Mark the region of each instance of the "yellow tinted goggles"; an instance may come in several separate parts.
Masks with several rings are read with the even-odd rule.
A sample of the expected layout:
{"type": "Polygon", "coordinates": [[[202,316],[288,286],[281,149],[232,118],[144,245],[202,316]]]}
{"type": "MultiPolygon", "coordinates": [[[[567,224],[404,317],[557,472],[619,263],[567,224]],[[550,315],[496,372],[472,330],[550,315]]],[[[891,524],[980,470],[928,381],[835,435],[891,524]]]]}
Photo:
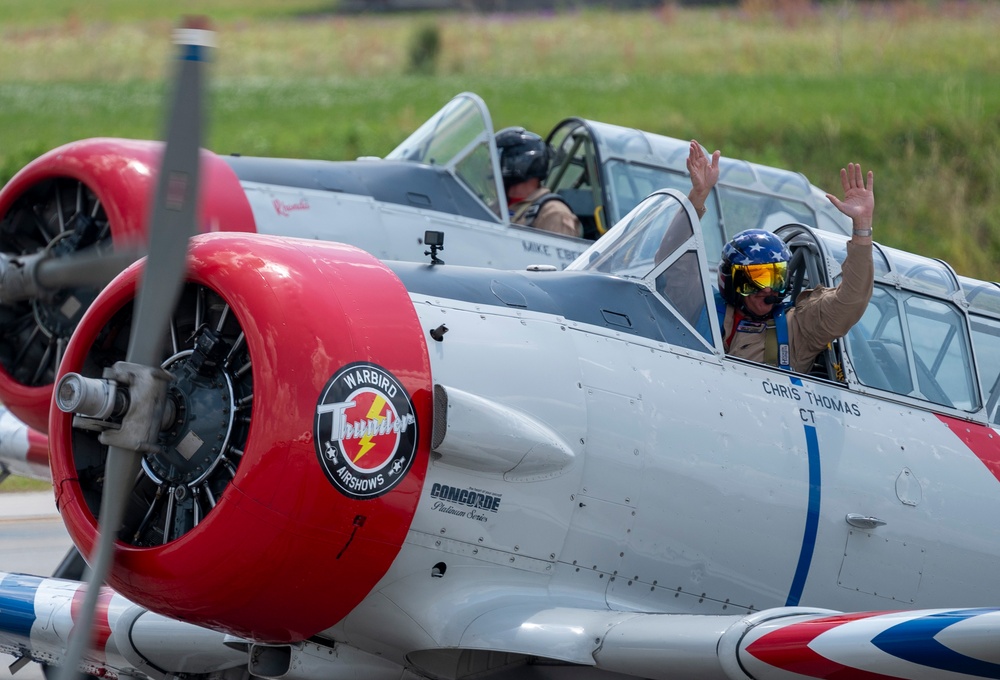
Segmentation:
{"type": "Polygon", "coordinates": [[[742,265],[732,264],[732,272],[733,288],[736,293],[743,296],[748,296],[768,288],[779,294],[784,294],[787,282],[787,262],[777,262],[775,263],[742,265]]]}

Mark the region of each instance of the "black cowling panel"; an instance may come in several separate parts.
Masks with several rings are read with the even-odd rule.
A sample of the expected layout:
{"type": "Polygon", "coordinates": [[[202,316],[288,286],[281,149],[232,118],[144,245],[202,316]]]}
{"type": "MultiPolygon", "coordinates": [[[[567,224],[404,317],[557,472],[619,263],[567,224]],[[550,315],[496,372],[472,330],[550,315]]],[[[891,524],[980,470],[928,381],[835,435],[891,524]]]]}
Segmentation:
{"type": "Polygon", "coordinates": [[[500,306],[562,316],[568,320],[606,328],[698,351],[709,351],[699,336],[692,334],[663,304],[649,289],[637,281],[589,272],[565,271],[506,271],[446,265],[390,262],[392,268],[410,292],[487,306],[500,306]]]}

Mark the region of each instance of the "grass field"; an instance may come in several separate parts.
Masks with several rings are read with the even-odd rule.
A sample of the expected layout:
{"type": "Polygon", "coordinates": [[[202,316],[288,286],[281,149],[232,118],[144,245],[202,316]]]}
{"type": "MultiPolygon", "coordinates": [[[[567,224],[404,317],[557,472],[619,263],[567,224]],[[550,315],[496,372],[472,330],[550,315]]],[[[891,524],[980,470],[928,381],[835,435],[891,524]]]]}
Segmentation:
{"type": "Polygon", "coordinates": [[[42,491],[48,491],[52,489],[52,484],[49,482],[41,481],[12,475],[0,484],[0,492],[5,493],[10,493],[42,491]]]}
{"type": "Polygon", "coordinates": [[[211,121],[206,146],[221,153],[338,159],[385,154],[455,93],[471,89],[485,98],[497,128],[520,123],[544,134],[565,116],[580,116],[683,138],[694,137],[728,155],[802,171],[816,184],[836,190],[838,169],[852,159],[876,170],[877,241],[949,260],[960,273],[996,280],[1000,249],[1000,3],[899,1],[883,4],[832,2],[817,6],[798,0],[745,0],[739,8],[692,10],[668,4],[653,12],[576,11],[537,15],[426,14],[343,18],[324,12],[321,3],[298,0],[218,0],[164,4],[111,0],[81,9],[77,2],[0,0],[0,180],[5,181],[34,156],[65,142],[91,136],[159,138],[164,76],[169,66],[169,34],[179,15],[192,9],[211,16],[220,40],[211,75],[211,121]],[[439,33],[441,49],[432,74],[411,75],[409,52],[414,36],[431,26],[439,33]]]}

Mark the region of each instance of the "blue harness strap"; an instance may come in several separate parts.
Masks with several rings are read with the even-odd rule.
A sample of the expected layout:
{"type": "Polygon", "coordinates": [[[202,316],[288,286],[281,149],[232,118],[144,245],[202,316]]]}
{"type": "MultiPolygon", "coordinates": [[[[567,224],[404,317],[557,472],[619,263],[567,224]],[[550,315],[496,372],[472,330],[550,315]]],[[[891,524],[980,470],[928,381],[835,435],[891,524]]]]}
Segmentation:
{"type": "Polygon", "coordinates": [[[772,315],[778,347],[778,367],[783,370],[791,371],[790,362],[790,351],[788,339],[788,331],[784,305],[780,305],[772,315]]]}

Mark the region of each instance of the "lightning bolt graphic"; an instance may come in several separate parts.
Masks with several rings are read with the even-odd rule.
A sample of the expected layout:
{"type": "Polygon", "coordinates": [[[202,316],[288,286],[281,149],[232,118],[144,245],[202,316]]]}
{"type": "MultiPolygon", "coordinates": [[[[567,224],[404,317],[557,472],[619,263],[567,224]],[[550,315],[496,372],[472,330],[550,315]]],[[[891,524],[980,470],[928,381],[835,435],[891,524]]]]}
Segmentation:
{"type": "MultiPolygon", "coordinates": [[[[377,419],[380,421],[384,420],[385,416],[380,414],[385,404],[385,400],[381,395],[377,395],[374,400],[366,416],[366,420],[377,419]]],[[[372,435],[366,434],[360,439],[360,449],[357,455],[353,460],[355,463],[369,451],[375,444],[371,441],[372,435]]]]}

